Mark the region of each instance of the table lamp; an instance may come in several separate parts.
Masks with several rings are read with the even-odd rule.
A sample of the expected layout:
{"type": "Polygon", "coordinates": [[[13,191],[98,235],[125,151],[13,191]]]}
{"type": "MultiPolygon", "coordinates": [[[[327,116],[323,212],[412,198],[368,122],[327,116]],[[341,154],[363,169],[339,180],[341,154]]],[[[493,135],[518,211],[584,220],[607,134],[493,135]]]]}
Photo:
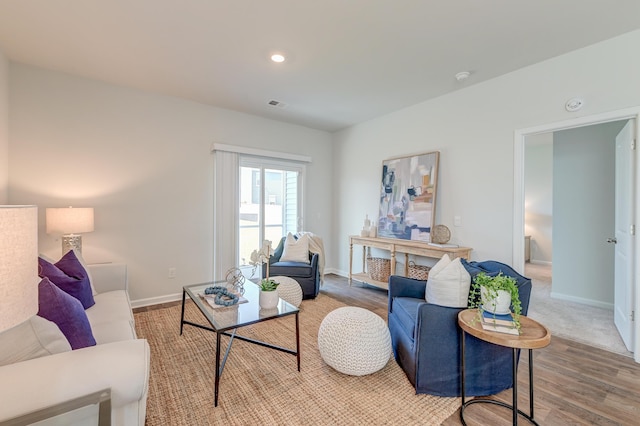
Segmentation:
{"type": "Polygon", "coordinates": [[[37,206],[1,205],[0,210],[0,332],[6,330],[27,320],[38,312],[38,229],[37,206]]]}
{"type": "Polygon", "coordinates": [[[94,229],[94,208],[77,208],[69,207],[67,208],[46,208],[46,230],[47,234],[62,234],[62,253],[63,255],[69,251],[74,249],[81,253],[82,251],[82,236],[77,234],[92,232],[94,229]]]}

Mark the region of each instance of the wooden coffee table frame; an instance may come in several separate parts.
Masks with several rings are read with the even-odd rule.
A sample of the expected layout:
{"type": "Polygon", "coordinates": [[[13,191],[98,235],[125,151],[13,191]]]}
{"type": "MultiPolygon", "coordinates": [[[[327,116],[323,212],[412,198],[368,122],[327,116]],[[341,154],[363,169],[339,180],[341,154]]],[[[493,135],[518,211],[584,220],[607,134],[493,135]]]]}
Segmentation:
{"type": "Polygon", "coordinates": [[[501,406],[512,409],[513,425],[518,425],[518,415],[522,416],[534,425],[539,425],[534,419],[533,351],[535,349],[546,347],[550,342],[550,332],[541,324],[525,316],[520,316],[521,332],[519,336],[483,330],[479,319],[474,320],[477,316],[477,309],[468,309],[458,313],[458,322],[462,330],[461,337],[461,402],[460,417],[462,424],[466,425],[464,417],[464,409],[470,405],[480,403],[487,403],[501,406]],[[492,399],[476,399],[465,401],[465,332],[484,341],[506,347],[512,348],[512,367],[513,387],[512,404],[492,399]],[[530,413],[527,414],[518,409],[517,372],[518,349],[528,349],[529,361],[529,397],[530,413]]]}

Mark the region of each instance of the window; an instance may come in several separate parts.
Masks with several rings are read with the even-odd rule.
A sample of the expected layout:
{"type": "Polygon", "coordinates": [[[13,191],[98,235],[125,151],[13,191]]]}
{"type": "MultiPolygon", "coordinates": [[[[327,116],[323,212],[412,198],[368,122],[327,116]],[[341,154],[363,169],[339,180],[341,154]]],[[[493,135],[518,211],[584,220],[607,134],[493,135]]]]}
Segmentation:
{"type": "Polygon", "coordinates": [[[303,181],[306,164],[311,162],[311,157],[289,153],[275,152],[253,148],[215,143],[212,148],[214,156],[214,215],[213,266],[212,275],[215,280],[225,279],[228,270],[240,266],[246,276],[251,276],[252,268],[247,266],[251,252],[261,246],[264,239],[270,239],[275,246],[283,235],[303,229],[303,181]]]}
{"type": "Polygon", "coordinates": [[[238,239],[237,243],[238,251],[238,265],[247,266],[250,260],[251,251],[260,248],[264,239],[271,240],[274,250],[281,238],[289,232],[294,233],[301,229],[302,223],[302,180],[304,167],[298,164],[257,157],[241,156],[239,160],[239,204],[238,239]]]}

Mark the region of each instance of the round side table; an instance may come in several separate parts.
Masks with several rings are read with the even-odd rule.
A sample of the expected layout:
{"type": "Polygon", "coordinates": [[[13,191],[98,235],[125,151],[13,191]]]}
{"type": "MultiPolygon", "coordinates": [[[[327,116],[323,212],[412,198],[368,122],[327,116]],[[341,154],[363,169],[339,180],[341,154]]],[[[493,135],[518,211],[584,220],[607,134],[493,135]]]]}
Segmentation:
{"type": "Polygon", "coordinates": [[[533,356],[531,351],[548,346],[551,336],[547,328],[534,320],[522,315],[520,317],[521,328],[520,335],[516,335],[484,330],[479,319],[477,309],[465,309],[458,314],[458,323],[462,330],[461,347],[461,399],[462,403],[460,413],[462,424],[466,425],[464,418],[464,411],[467,406],[478,403],[489,403],[513,409],[513,425],[518,425],[518,415],[522,416],[533,424],[538,425],[534,418],[533,356]],[[506,347],[512,348],[513,401],[511,405],[501,401],[486,399],[475,399],[465,402],[465,333],[487,342],[506,347]],[[528,349],[529,355],[529,379],[530,413],[527,414],[517,408],[517,365],[518,353],[519,349],[528,349]]]}

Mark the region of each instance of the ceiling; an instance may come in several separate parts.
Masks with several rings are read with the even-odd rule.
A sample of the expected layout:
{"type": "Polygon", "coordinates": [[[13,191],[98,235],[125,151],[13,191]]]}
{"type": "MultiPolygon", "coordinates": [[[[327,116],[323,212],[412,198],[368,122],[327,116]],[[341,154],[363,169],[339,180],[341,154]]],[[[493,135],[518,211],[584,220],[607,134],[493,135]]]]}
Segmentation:
{"type": "Polygon", "coordinates": [[[0,0],[0,50],[12,61],[185,99],[332,132],[609,38],[640,28],[640,0],[291,0],[0,0]],[[288,60],[278,65],[269,60],[271,52],[284,52],[288,60]],[[470,77],[461,83],[453,76],[460,71],[470,71],[470,77]],[[284,108],[267,105],[271,99],[285,104],[284,108]]]}

